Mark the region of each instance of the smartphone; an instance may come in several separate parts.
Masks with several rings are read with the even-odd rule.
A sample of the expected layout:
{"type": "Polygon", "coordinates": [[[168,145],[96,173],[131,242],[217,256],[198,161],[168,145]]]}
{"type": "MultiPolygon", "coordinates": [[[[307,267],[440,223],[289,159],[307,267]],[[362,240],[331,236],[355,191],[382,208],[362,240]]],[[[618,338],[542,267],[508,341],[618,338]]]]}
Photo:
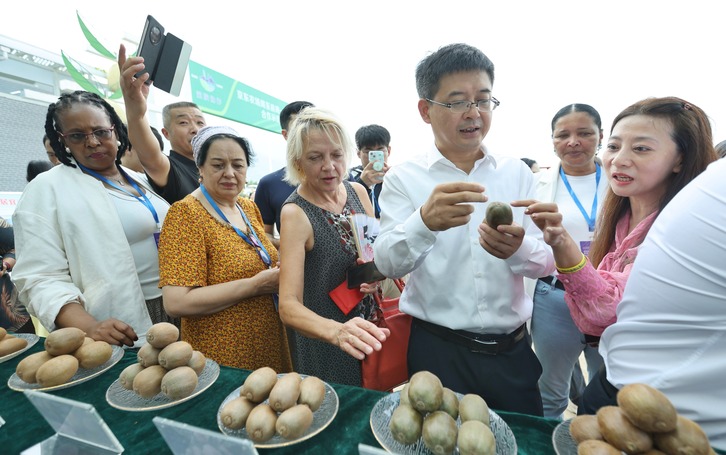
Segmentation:
{"type": "Polygon", "coordinates": [[[165,40],[164,27],[152,16],[148,14],[144,27],[137,55],[143,57],[145,68],[134,76],[139,77],[147,72],[151,75],[145,84],[149,85],[152,83],[156,76],[156,71],[165,40]]]}
{"type": "Polygon", "coordinates": [[[386,279],[386,277],[378,270],[373,261],[360,264],[350,267],[347,272],[347,286],[350,290],[358,287],[364,283],[372,283],[386,279]]]}
{"type": "Polygon", "coordinates": [[[368,152],[369,162],[372,163],[373,169],[376,171],[381,171],[384,166],[385,156],[385,152],[382,150],[372,150],[368,152]]]}

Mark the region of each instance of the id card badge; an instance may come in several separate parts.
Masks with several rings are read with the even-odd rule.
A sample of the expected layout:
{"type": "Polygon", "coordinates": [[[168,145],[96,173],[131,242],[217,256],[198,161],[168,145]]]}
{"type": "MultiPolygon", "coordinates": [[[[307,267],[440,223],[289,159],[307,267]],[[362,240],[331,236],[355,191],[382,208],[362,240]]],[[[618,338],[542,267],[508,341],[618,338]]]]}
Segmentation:
{"type": "Polygon", "coordinates": [[[276,293],[272,294],[272,295],[274,307],[276,312],[279,312],[279,294],[276,293]]]}
{"type": "Polygon", "coordinates": [[[594,237],[594,233],[591,231],[589,234],[589,238],[587,241],[583,241],[579,242],[580,244],[580,248],[582,252],[585,256],[588,256],[592,241],[594,237]]]}
{"type": "Polygon", "coordinates": [[[160,239],[160,232],[156,231],[158,232],[154,232],[153,235],[156,245],[158,251],[160,239]]]}

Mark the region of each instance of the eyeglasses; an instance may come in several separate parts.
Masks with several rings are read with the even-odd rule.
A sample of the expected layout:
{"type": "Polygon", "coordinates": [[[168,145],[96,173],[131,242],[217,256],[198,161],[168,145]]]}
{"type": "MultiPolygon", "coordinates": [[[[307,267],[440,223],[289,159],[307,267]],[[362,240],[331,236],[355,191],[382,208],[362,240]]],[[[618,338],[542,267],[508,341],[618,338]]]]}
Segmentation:
{"type": "Polygon", "coordinates": [[[58,132],[58,134],[69,142],[73,144],[84,144],[89,136],[94,136],[95,139],[100,142],[111,139],[113,135],[114,125],[109,128],[99,129],[91,132],[91,133],[76,132],[65,134],[58,132]]]}
{"type": "Polygon", "coordinates": [[[460,101],[449,103],[442,103],[426,98],[427,101],[447,108],[456,113],[461,113],[468,112],[472,106],[475,106],[479,112],[490,112],[496,109],[500,105],[500,101],[493,97],[488,99],[482,99],[474,102],[464,101],[460,101]]]}

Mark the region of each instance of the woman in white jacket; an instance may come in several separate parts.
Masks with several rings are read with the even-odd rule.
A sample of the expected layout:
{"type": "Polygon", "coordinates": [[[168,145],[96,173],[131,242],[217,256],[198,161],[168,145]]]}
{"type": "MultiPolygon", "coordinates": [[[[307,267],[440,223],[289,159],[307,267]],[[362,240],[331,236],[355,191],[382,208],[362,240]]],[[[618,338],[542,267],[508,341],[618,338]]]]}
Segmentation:
{"type": "Polygon", "coordinates": [[[13,216],[17,262],[13,273],[20,299],[47,330],[71,326],[84,330],[89,337],[118,345],[139,346],[152,323],[163,321],[175,322],[164,313],[160,290],[157,246],[160,229],[169,205],[151,190],[143,177],[120,166],[120,154],[129,147],[126,127],[111,106],[97,95],[82,90],[62,96],[49,106],[45,128],[54,152],[62,164],[39,176],[27,185],[13,216]]]}
{"type": "MultiPolygon", "coordinates": [[[[595,158],[603,137],[600,114],[592,107],[586,104],[571,104],[560,109],[551,121],[554,150],[560,159],[559,164],[540,174],[536,191],[537,199],[542,202],[556,202],[563,217],[563,225],[579,244],[582,251],[586,255],[593,236],[596,218],[608,185],[606,178],[595,158]]],[[[585,352],[590,378],[603,363],[596,347],[588,346],[584,334],[575,326],[564,298],[564,287],[554,275],[538,279],[533,294],[534,306],[531,326],[534,348],[544,370],[538,384],[542,397],[545,417],[560,418],[567,407],[573,370],[581,377],[578,361],[581,352],[585,352]]],[[[575,393],[578,397],[583,392],[584,383],[575,381],[575,393]]]]}

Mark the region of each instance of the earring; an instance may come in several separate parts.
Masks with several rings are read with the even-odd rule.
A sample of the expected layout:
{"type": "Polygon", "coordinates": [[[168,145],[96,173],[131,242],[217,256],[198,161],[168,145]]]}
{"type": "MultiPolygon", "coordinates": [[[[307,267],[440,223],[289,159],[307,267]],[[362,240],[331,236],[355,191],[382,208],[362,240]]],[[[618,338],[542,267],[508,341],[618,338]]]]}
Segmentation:
{"type": "Polygon", "coordinates": [[[120,147],[121,146],[121,142],[117,140],[117,147],[120,147]]]}
{"type": "Polygon", "coordinates": [[[65,149],[66,153],[71,154],[71,152],[69,148],[70,147],[65,147],[65,149]]]}

